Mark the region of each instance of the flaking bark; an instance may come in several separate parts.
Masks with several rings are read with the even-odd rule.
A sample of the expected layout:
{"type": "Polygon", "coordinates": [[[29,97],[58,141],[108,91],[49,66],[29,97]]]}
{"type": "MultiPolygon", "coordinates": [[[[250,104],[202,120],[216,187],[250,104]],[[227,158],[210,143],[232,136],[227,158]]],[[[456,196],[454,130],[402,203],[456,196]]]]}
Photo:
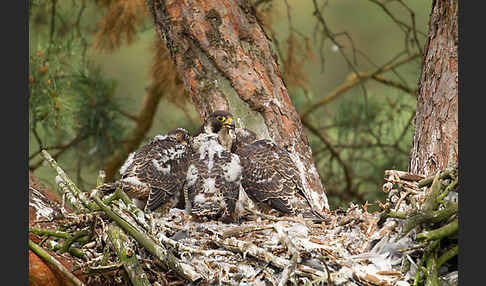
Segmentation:
{"type": "Polygon", "coordinates": [[[434,0],[430,17],[428,39],[426,44],[418,92],[418,98],[415,122],[415,130],[410,165],[410,172],[428,175],[433,174],[440,170],[457,165],[458,159],[458,56],[457,52],[458,40],[458,0],[452,0],[438,1],[434,0]]]}

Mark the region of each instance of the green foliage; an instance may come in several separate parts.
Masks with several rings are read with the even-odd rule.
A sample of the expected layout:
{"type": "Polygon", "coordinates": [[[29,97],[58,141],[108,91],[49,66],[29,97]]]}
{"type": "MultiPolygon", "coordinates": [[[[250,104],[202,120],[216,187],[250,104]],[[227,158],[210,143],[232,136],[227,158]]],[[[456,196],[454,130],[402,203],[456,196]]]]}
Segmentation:
{"type": "Polygon", "coordinates": [[[80,136],[89,136],[90,140],[86,141],[82,146],[85,148],[90,148],[95,155],[107,156],[114,152],[117,140],[117,138],[123,138],[126,128],[126,120],[120,117],[121,102],[115,96],[116,83],[111,80],[103,80],[102,75],[99,69],[94,69],[78,75],[77,80],[72,83],[73,90],[77,93],[77,100],[79,104],[79,108],[73,113],[73,117],[76,118],[76,133],[80,136]]]}
{"type": "Polygon", "coordinates": [[[72,89],[72,81],[75,76],[72,72],[73,68],[70,64],[76,62],[74,59],[73,45],[57,44],[49,44],[45,45],[39,45],[39,49],[35,53],[31,52],[29,56],[29,109],[30,129],[35,130],[42,128],[45,134],[44,138],[52,140],[55,135],[65,137],[73,133],[73,126],[72,113],[76,109],[75,90],[72,89]]]}
{"type": "Polygon", "coordinates": [[[383,199],[384,194],[378,190],[383,183],[383,172],[388,169],[408,170],[408,153],[411,148],[413,132],[411,121],[415,112],[415,100],[410,95],[395,91],[386,96],[382,96],[369,92],[367,99],[355,93],[350,94],[339,102],[333,115],[321,121],[327,135],[333,143],[333,147],[339,154],[341,162],[331,154],[328,148],[322,147],[322,142],[314,136],[310,137],[317,166],[330,195],[330,204],[334,206],[344,206],[346,198],[343,194],[347,193],[365,200],[372,202],[383,199]],[[347,166],[352,179],[351,185],[346,184],[346,178],[343,163],[347,166]]]}
{"type": "Polygon", "coordinates": [[[107,78],[97,65],[88,58],[86,51],[87,39],[84,35],[85,30],[79,25],[82,13],[85,9],[84,5],[74,4],[69,9],[65,9],[66,2],[60,3],[53,10],[51,4],[56,1],[33,1],[29,11],[31,26],[29,60],[29,125],[31,138],[30,143],[30,168],[36,170],[40,165],[39,149],[44,147],[52,151],[55,157],[63,154],[63,158],[78,169],[78,183],[82,183],[79,168],[99,167],[105,158],[114,152],[118,143],[125,135],[129,122],[119,112],[124,102],[115,96],[116,82],[107,78]],[[42,19],[50,12],[55,11],[56,24],[42,19]],[[72,21],[64,21],[71,16],[72,21]],[[76,19],[73,15],[80,15],[76,19]]]}
{"type": "Polygon", "coordinates": [[[79,137],[92,137],[91,147],[95,147],[104,154],[108,153],[105,147],[113,145],[115,136],[123,135],[123,122],[118,111],[120,107],[114,96],[114,91],[116,86],[114,81],[104,79],[99,69],[89,62],[83,59],[80,53],[80,45],[73,41],[69,41],[61,44],[53,43],[45,46],[39,45],[38,51],[29,55],[30,62],[29,89],[30,93],[29,100],[29,108],[30,128],[34,131],[40,131],[43,135],[40,140],[46,147],[53,144],[58,144],[66,138],[79,137]]]}

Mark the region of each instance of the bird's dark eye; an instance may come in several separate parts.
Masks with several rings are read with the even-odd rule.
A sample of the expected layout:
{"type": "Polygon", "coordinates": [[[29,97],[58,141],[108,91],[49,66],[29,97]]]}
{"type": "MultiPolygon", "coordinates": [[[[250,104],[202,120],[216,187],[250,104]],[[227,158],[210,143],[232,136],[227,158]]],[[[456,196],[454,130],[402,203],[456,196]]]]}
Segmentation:
{"type": "Polygon", "coordinates": [[[217,119],[219,121],[225,121],[226,117],[225,119],[225,116],[218,116],[217,119]]]}

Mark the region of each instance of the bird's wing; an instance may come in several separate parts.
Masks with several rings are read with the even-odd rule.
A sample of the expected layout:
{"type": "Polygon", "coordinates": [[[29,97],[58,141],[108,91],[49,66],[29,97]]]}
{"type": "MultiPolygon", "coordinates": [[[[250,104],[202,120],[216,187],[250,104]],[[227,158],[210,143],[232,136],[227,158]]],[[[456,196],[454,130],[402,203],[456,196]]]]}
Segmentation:
{"type": "Polygon", "coordinates": [[[250,197],[255,201],[264,203],[284,213],[295,213],[295,207],[293,202],[297,193],[301,191],[302,186],[298,174],[297,168],[286,151],[269,140],[258,140],[251,144],[246,145],[239,149],[237,153],[240,157],[243,168],[242,186],[250,197]]]}
{"type": "Polygon", "coordinates": [[[169,138],[156,141],[154,145],[150,150],[143,163],[136,173],[139,180],[143,181],[150,185],[150,190],[146,207],[152,211],[165,203],[170,199],[179,199],[178,193],[182,190],[188,166],[188,150],[187,146],[169,138]]]}

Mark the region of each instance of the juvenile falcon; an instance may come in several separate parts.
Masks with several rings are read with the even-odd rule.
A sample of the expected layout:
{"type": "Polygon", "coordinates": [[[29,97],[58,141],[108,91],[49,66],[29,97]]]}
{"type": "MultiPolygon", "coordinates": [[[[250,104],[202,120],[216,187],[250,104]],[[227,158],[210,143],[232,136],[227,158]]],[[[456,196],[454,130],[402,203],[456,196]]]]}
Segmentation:
{"type": "Polygon", "coordinates": [[[186,202],[186,211],[199,220],[213,219],[220,220],[224,222],[234,222],[236,218],[235,210],[241,185],[241,174],[242,172],[239,159],[237,155],[231,153],[217,141],[220,140],[219,136],[213,133],[200,133],[199,135],[192,138],[190,145],[191,150],[190,163],[187,173],[186,184],[184,187],[184,194],[186,202]]]}
{"type": "Polygon", "coordinates": [[[276,145],[273,141],[266,139],[258,140],[255,133],[245,128],[237,128],[235,132],[236,137],[232,147],[232,151],[239,156],[242,168],[243,168],[241,184],[246,193],[262,210],[275,209],[285,214],[303,214],[304,217],[317,218],[322,219],[322,217],[314,211],[304,194],[300,175],[297,167],[291,158],[287,150],[276,145]]]}
{"type": "MultiPolygon", "coordinates": [[[[162,203],[170,207],[176,206],[179,208],[183,208],[185,202],[184,195],[182,192],[182,188],[185,182],[187,171],[192,150],[188,146],[191,136],[186,132],[182,133],[180,127],[172,135],[180,145],[174,147],[177,154],[176,158],[171,158],[167,161],[163,161],[167,158],[166,150],[171,150],[169,145],[163,149],[155,149],[151,152],[154,154],[160,152],[163,159],[158,170],[161,171],[171,168],[175,172],[165,173],[154,173],[153,177],[163,181],[163,188],[155,187],[150,188],[148,199],[146,207],[150,210],[156,210],[162,203]]],[[[234,126],[232,115],[228,112],[219,110],[212,113],[207,117],[199,129],[195,136],[203,132],[207,134],[213,134],[217,135],[220,142],[226,145],[231,146],[233,138],[229,133],[233,134],[234,126]]]]}
{"type": "Polygon", "coordinates": [[[114,183],[106,184],[101,188],[104,190],[114,189],[119,187],[126,192],[128,196],[134,199],[138,207],[142,209],[154,210],[161,206],[165,209],[173,207],[177,205],[182,208],[184,203],[183,196],[181,192],[187,171],[188,165],[188,143],[190,139],[190,134],[184,129],[178,128],[169,132],[167,136],[156,135],[152,141],[142,146],[136,151],[131,153],[119,171],[123,178],[114,183]]]}
{"type": "Polygon", "coordinates": [[[235,125],[232,114],[226,111],[222,110],[216,110],[210,114],[204,121],[200,128],[194,135],[195,137],[203,133],[208,134],[217,134],[219,143],[228,150],[230,150],[233,141],[235,140],[234,136],[235,125]]]}

